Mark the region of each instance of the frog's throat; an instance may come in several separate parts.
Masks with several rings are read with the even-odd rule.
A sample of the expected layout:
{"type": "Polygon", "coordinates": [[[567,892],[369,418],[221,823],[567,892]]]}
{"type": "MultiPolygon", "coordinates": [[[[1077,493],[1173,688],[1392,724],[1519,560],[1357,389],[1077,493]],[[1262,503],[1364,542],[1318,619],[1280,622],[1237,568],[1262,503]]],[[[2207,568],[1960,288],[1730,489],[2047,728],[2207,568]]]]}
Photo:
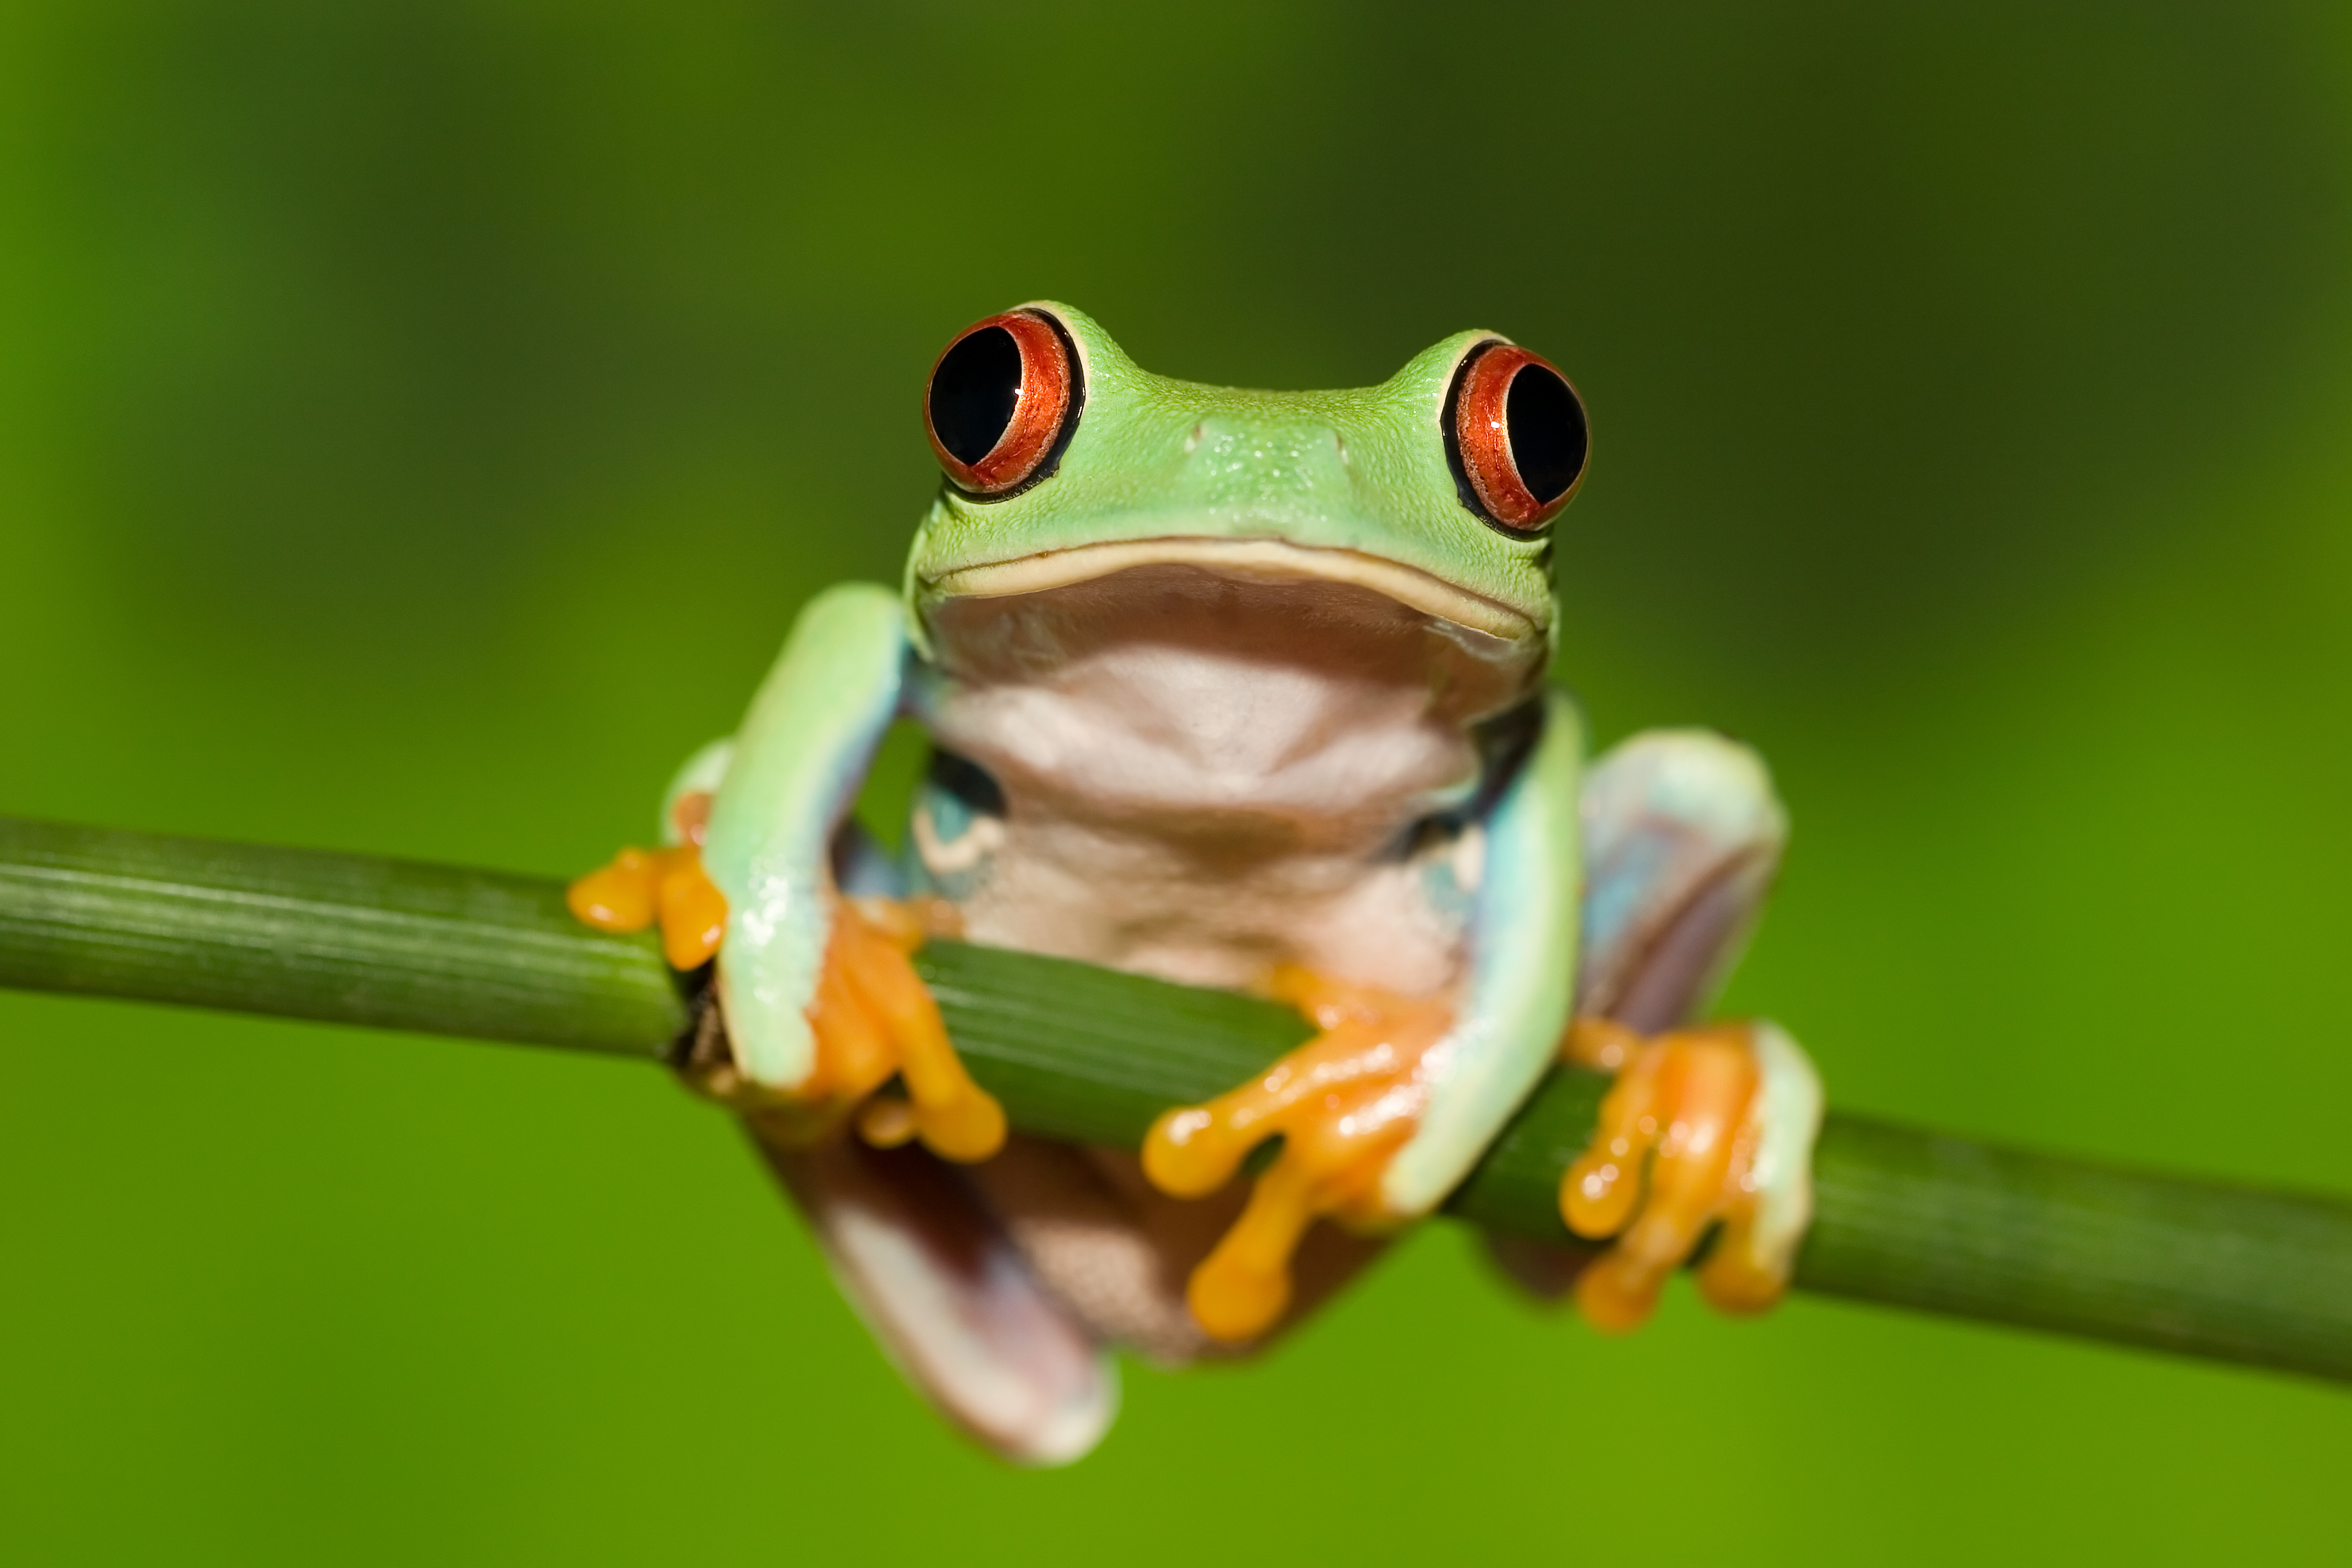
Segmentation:
{"type": "Polygon", "coordinates": [[[1345,548],[1307,547],[1278,541],[1179,537],[1099,543],[1050,551],[951,570],[925,585],[926,596],[936,599],[1002,597],[1069,586],[1139,566],[1189,564],[1235,578],[1262,581],[1315,580],[1357,585],[1375,592],[1447,625],[1520,647],[1543,641],[1544,629],[1525,614],[1412,567],[1345,548]]]}

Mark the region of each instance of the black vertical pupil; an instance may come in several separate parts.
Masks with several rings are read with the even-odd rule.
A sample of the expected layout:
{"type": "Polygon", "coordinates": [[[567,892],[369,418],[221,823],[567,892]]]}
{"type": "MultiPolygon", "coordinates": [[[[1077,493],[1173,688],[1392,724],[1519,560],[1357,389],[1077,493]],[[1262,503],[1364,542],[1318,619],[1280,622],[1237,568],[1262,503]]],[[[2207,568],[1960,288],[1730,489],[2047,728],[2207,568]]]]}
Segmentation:
{"type": "Polygon", "coordinates": [[[1586,419],[1580,402],[1563,378],[1539,364],[1526,364],[1514,377],[1506,397],[1506,419],[1512,457],[1521,480],[1538,503],[1548,503],[1570,489],[1585,465],[1589,445],[1586,419]]]}
{"type": "Polygon", "coordinates": [[[1022,386],[1024,367],[1020,345],[1004,327],[992,326],[968,334],[949,349],[933,374],[928,395],[930,424],[942,447],[961,462],[974,465],[994,447],[1012,422],[1022,386]]]}

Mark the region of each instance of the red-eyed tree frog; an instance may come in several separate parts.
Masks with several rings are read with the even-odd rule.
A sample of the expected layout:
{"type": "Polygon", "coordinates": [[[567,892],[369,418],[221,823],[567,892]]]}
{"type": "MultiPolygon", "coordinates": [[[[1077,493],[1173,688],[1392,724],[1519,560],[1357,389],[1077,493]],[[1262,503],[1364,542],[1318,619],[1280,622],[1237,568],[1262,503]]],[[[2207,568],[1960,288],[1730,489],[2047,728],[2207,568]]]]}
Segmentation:
{"type": "Polygon", "coordinates": [[[808,603],[737,732],[688,760],[662,805],[663,849],[629,852],[572,889],[581,918],[614,930],[658,925],[677,968],[715,963],[714,1007],[689,1075],[741,1112],[815,1227],[841,1284],[913,1382],[959,1423],[1013,1458],[1063,1463],[1096,1444],[1117,1407],[1115,1346],[1168,1363],[1260,1342],[1330,1291],[1388,1231],[1438,1206],[1555,1059],[1617,1071],[1591,1145],[1562,1184],[1570,1227],[1614,1243],[1572,1283],[1590,1319],[1631,1328],[1709,1229],[1721,1231],[1697,1278],[1718,1306],[1753,1310],[1778,1297],[1808,1219],[1820,1085],[1801,1049],[1769,1024],[1685,1026],[1736,957],[1780,859],[1786,817],[1755,754],[1706,731],[1637,734],[1587,768],[1578,710],[1545,680],[1555,638],[1552,524],[1583,482],[1591,445],[1583,402],[1550,363],[1488,331],[1446,337],[1375,388],[1289,394],[1193,384],[1143,372],[1084,313],[1044,301],[986,318],[953,339],[931,368],[923,411],[943,483],[916,534],[899,589],[845,584],[808,603]],[[1003,1110],[963,1070],[908,955],[934,933],[1277,997],[1302,1010],[1320,1033],[1253,1082],[1161,1117],[1139,1155],[1009,1136],[1003,1110]],[[935,743],[902,855],[885,853],[848,816],[886,728],[915,719],[935,743]],[[1280,1152],[1253,1178],[1243,1162],[1277,1134],[1280,1152]]]}

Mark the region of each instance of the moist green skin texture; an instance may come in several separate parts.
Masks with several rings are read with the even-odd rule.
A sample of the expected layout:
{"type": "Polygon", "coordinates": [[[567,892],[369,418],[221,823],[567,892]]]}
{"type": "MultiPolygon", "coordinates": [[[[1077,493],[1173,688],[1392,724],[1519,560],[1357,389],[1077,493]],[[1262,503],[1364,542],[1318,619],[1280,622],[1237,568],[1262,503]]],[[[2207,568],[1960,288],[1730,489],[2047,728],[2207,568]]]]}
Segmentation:
{"type": "Polygon", "coordinates": [[[1084,370],[1084,412],[1053,476],[1006,500],[979,500],[945,486],[920,526],[906,564],[905,594],[919,637],[924,608],[940,580],[960,570],[1082,546],[1157,539],[1273,540],[1310,548],[1349,551],[1409,567],[1515,613],[1532,637],[1548,638],[1556,617],[1547,541],[1510,536],[1483,523],[1462,505],[1438,426],[1453,371],[1471,346],[1498,335],[1479,330],[1454,334],[1425,351],[1377,387],[1280,393],[1213,386],[1155,375],[1134,363],[1091,318],[1064,304],[1039,302],[1067,326],[1084,370]]]}

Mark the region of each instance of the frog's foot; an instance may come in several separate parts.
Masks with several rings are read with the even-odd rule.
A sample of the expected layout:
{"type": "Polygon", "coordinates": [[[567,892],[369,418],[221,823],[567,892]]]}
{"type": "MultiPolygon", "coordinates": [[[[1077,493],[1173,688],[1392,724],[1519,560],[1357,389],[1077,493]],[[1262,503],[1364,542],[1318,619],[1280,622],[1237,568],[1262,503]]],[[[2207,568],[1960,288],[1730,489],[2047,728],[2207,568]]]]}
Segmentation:
{"type": "Polygon", "coordinates": [[[935,1001],[912,965],[911,955],[943,921],[940,910],[923,901],[856,897],[839,900],[815,996],[806,1013],[817,1039],[816,1067],[810,1079],[795,1090],[795,1098],[835,1108],[856,1107],[860,1135],[876,1147],[889,1148],[918,1139],[936,1154],[961,1163],[983,1161],[997,1152],[1007,1138],[1007,1121],[999,1102],[973,1081],[950,1042],[935,1001]],[[874,1094],[895,1076],[904,1094],[874,1094]]]}
{"type": "Polygon", "coordinates": [[[724,933],[728,904],[702,869],[698,845],[692,844],[656,850],[625,848],[609,864],[571,883],[566,900],[573,914],[583,922],[608,931],[635,932],[659,922],[666,959],[673,968],[688,972],[711,961],[724,933]]]}
{"type": "MultiPolygon", "coordinates": [[[[936,1005],[910,961],[941,916],[927,902],[837,896],[815,990],[804,1012],[816,1047],[809,1073],[785,1091],[749,1080],[720,1040],[691,1054],[684,1069],[694,1087],[750,1114],[761,1114],[772,1135],[786,1136],[794,1126],[812,1138],[854,1110],[867,1142],[887,1148],[918,1138],[936,1153],[959,1162],[983,1161],[1004,1143],[1007,1121],[997,1101],[975,1084],[952,1048],[936,1005]],[[895,1078],[904,1088],[904,1096],[875,1093],[895,1078]]],[[[702,869],[698,842],[662,850],[625,850],[611,864],[572,884],[568,900],[577,917],[602,929],[626,932],[660,922],[667,962],[680,970],[698,968],[716,956],[727,925],[727,900],[702,869]]]]}
{"type": "Polygon", "coordinates": [[[1591,1322],[1612,1332],[1631,1330],[1650,1316],[1665,1278],[1689,1257],[1712,1226],[1720,1229],[1696,1273],[1701,1292],[1721,1310],[1749,1313],[1769,1308],[1781,1295],[1811,1213],[1810,1153],[1822,1112],[1820,1083],[1803,1052],[1777,1026],[1762,1022],[1711,1026],[1646,1037],[1621,1024],[1584,1017],[1572,1024],[1561,1053],[1575,1065],[1620,1071],[1603,1104],[1591,1142],[1561,1182],[1560,1210],[1571,1232],[1614,1243],[1575,1279],[1577,1301],[1591,1322]]]}
{"type": "Polygon", "coordinates": [[[1276,1324],[1292,1300],[1291,1259],[1311,1224],[1327,1215],[1366,1226],[1395,1219],[1383,1205],[1381,1182],[1391,1158],[1416,1129],[1428,1097],[1432,1050],[1451,1028],[1451,1010],[1443,1001],[1410,999],[1286,966],[1274,976],[1273,993],[1303,1011],[1323,1031],[1255,1080],[1203,1106],[1172,1110],[1156,1121],[1143,1147],[1143,1170],[1160,1190],[1179,1197],[1204,1196],[1224,1187],[1257,1144],[1279,1135],[1282,1151],[1256,1181],[1239,1219],[1191,1276],[1186,1298],[1192,1315],[1211,1337],[1229,1343],[1251,1339],[1276,1324]]]}
{"type": "MultiPolygon", "coordinates": [[[[1748,748],[1706,731],[1645,731],[1603,755],[1585,777],[1582,796],[1586,880],[1577,1009],[1648,1033],[1685,1024],[1733,964],[1774,875],[1787,832],[1787,819],[1760,759],[1748,748]]],[[[1569,1294],[1591,1260],[1591,1253],[1516,1237],[1489,1237],[1488,1252],[1518,1285],[1549,1300],[1569,1294]]]]}

